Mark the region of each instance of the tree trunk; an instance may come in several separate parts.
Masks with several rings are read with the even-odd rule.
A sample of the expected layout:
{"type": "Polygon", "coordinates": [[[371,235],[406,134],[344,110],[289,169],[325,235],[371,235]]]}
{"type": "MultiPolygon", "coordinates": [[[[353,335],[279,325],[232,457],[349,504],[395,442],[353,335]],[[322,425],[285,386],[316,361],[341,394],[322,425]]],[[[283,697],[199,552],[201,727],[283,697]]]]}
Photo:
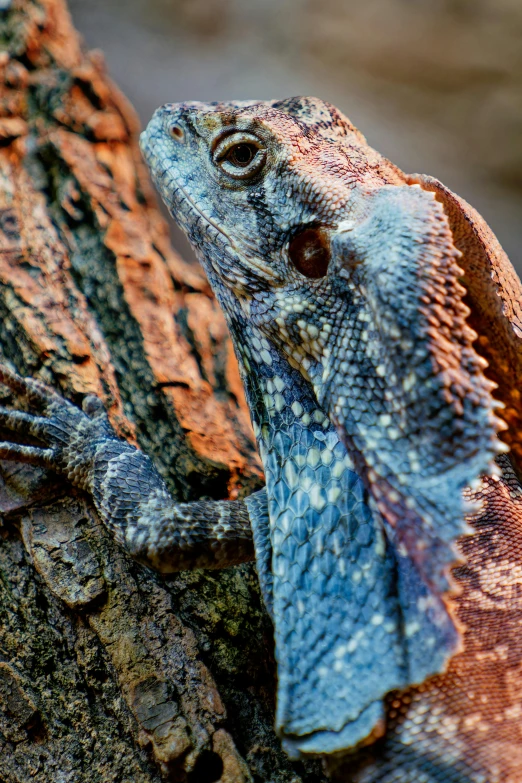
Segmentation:
{"type": "MultiPolygon", "coordinates": [[[[237,497],[261,486],[262,478],[235,362],[222,317],[199,269],[181,260],[171,248],[137,146],[138,124],[133,110],[106,76],[100,53],[84,53],[62,0],[2,0],[0,15],[0,356],[21,373],[43,379],[76,403],[91,391],[102,397],[118,434],[136,443],[150,455],[178,499],[237,497]]],[[[253,564],[216,572],[186,572],[167,580],[132,562],[110,539],[85,496],[75,492],[63,480],[33,468],[3,462],[0,500],[3,522],[0,556],[0,777],[2,781],[155,783],[161,780],[236,783],[252,781],[325,781],[319,761],[295,765],[286,758],[272,729],[275,674],[271,625],[262,605],[253,564]]]]}

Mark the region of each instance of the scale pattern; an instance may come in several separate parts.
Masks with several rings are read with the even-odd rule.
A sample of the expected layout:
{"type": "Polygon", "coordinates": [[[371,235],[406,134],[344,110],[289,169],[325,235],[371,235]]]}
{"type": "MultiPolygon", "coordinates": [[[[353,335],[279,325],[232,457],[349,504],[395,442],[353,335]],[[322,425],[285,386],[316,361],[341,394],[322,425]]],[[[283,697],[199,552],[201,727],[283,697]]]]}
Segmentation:
{"type": "Polygon", "coordinates": [[[266,488],[242,502],[177,504],[170,496],[149,458],[115,437],[97,401],[88,397],[82,412],[40,384],[2,369],[0,379],[17,393],[22,411],[1,410],[1,426],[27,438],[29,444],[1,443],[0,457],[33,462],[64,472],[74,485],[90,491],[103,521],[132,555],[165,572],[190,567],[223,567],[255,556],[265,603],[273,621],[278,671],[276,728],[289,755],[323,754],[344,767],[343,779],[361,783],[516,783],[522,779],[521,537],[522,512],[517,421],[510,371],[521,354],[513,300],[520,297],[519,282],[488,229],[470,207],[430,178],[408,177],[368,146],[360,133],[333,107],[317,99],[298,98],[281,101],[166,105],[157,111],[142,138],[142,149],[159,191],[198,254],[230,327],[266,475],[266,488]],[[505,427],[496,398],[507,401],[511,455],[498,435],[505,427]],[[501,346],[509,344],[510,360],[505,362],[501,346]]]}
{"type": "Polygon", "coordinates": [[[511,783],[522,781],[522,724],[521,720],[522,670],[522,647],[520,639],[522,616],[521,568],[522,558],[522,488],[508,457],[498,457],[503,476],[484,479],[475,495],[482,503],[482,510],[471,520],[475,533],[461,542],[461,552],[466,561],[455,573],[461,592],[456,600],[458,618],[465,629],[463,651],[452,659],[445,674],[431,679],[421,686],[390,696],[388,700],[388,729],[385,739],[350,763],[344,771],[354,783],[511,783]]]}
{"type": "MultiPolygon", "coordinates": [[[[265,355],[259,363],[255,344],[242,343],[241,351],[254,369],[246,386],[265,469],[268,500],[271,583],[270,606],[274,620],[278,679],[277,725],[285,737],[284,744],[289,754],[332,752],[356,744],[361,736],[366,737],[384,717],[381,694],[409,682],[406,667],[406,652],[400,630],[401,619],[395,589],[395,561],[387,546],[380,519],[370,512],[367,493],[339,436],[296,370],[290,369],[266,339],[260,346],[265,355]],[[368,659],[378,658],[372,677],[363,677],[368,659]]],[[[258,517],[252,516],[254,531],[258,528],[258,517]]]]}
{"type": "MultiPolygon", "coordinates": [[[[72,484],[89,492],[102,519],[115,538],[133,557],[164,573],[190,568],[220,568],[254,559],[254,550],[248,509],[243,501],[203,501],[192,503],[175,503],[149,457],[116,436],[100,401],[92,395],[85,398],[82,411],[42,384],[31,379],[23,379],[4,366],[0,366],[0,381],[16,392],[19,402],[39,411],[40,415],[0,408],[0,426],[46,443],[46,448],[0,442],[0,458],[33,463],[64,473],[72,484]]],[[[251,497],[261,496],[257,503],[263,505],[264,490],[251,497]]]]}

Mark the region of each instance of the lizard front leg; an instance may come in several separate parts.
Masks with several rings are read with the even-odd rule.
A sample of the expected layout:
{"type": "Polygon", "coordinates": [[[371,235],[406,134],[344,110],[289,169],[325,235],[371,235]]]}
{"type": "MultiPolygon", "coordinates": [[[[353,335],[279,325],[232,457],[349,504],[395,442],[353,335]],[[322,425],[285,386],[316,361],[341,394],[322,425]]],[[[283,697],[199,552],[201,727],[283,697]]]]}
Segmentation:
{"type": "Polygon", "coordinates": [[[130,555],[153,568],[165,573],[194,568],[221,568],[254,559],[254,548],[250,515],[258,515],[258,506],[266,503],[264,490],[256,494],[251,501],[202,501],[190,503],[176,503],[149,457],[116,436],[101,402],[95,395],[86,397],[81,410],[38,381],[22,378],[0,365],[0,381],[14,391],[35,414],[0,407],[0,427],[17,432],[21,441],[25,438],[45,444],[38,446],[9,442],[0,442],[0,458],[35,464],[65,475],[73,485],[90,493],[101,519],[117,541],[130,555]]]}

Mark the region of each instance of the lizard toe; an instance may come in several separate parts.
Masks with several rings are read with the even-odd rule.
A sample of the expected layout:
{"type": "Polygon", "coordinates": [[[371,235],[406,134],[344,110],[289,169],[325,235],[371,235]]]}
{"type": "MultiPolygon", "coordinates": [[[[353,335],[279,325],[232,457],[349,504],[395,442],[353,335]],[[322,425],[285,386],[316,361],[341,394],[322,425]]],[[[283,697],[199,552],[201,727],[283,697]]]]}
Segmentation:
{"type": "Polygon", "coordinates": [[[32,464],[51,469],[56,467],[56,463],[57,455],[54,449],[35,447],[6,442],[0,442],[0,459],[4,460],[8,460],[32,464]]]}
{"type": "Polygon", "coordinates": [[[6,386],[18,396],[27,400],[36,407],[40,408],[44,408],[53,402],[63,402],[62,398],[48,386],[32,378],[24,378],[8,368],[7,366],[0,364],[0,383],[6,386]]]}
{"type": "Polygon", "coordinates": [[[50,430],[50,423],[48,419],[32,415],[25,412],[0,407],[0,427],[14,431],[22,434],[26,434],[43,440],[54,439],[50,430]]]}

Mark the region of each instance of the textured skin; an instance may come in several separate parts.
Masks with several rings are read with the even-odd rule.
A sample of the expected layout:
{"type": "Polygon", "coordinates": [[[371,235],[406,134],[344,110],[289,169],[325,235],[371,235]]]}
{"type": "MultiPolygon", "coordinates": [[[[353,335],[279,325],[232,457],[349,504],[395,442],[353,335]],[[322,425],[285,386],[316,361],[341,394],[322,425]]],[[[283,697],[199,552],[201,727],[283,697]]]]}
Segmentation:
{"type": "Polygon", "coordinates": [[[480,218],[436,181],[406,176],[377,154],[337,110],[313,98],[277,102],[168,105],[157,111],[141,141],[144,154],[163,199],[197,251],[228,321],[239,361],[266,476],[266,489],[243,502],[174,504],[148,458],[115,438],[91,397],[83,414],[33,382],[19,380],[4,370],[3,381],[44,408],[45,420],[3,412],[3,424],[44,441],[49,449],[3,444],[0,457],[40,462],[65,472],[73,483],[91,492],[102,518],[131,554],[164,571],[197,566],[218,567],[250,558],[254,547],[263,594],[274,623],[278,677],[277,728],[290,755],[331,754],[375,742],[346,761],[346,775],[357,781],[474,781],[520,781],[520,709],[522,645],[516,632],[521,610],[513,568],[506,564],[506,552],[520,568],[520,484],[517,475],[517,411],[507,417],[513,457],[499,456],[508,448],[496,435],[504,429],[478,347],[483,347],[508,412],[516,408],[510,369],[520,365],[516,277],[480,218]],[[250,146],[253,161],[236,160],[232,151],[240,144],[250,146]],[[464,296],[472,301],[471,321],[481,332],[476,342],[464,296]],[[477,324],[475,302],[482,304],[487,318],[477,324]],[[467,538],[466,514],[478,531],[467,538]],[[450,575],[450,567],[459,557],[467,561],[450,575]],[[504,343],[516,364],[505,362],[504,343]]]}
{"type": "MultiPolygon", "coordinates": [[[[0,408],[0,426],[28,435],[49,445],[47,449],[15,444],[0,444],[0,458],[14,458],[25,462],[37,464],[63,472],[72,484],[90,493],[101,517],[118,542],[133,556],[152,567],[166,573],[189,568],[220,568],[253,559],[254,551],[248,511],[243,501],[175,503],[149,457],[126,442],[117,438],[98,399],[91,395],[85,398],[82,411],[40,383],[30,379],[22,379],[4,367],[0,367],[0,382],[9,386],[32,406],[41,410],[43,416],[35,417],[23,412],[0,408]]],[[[252,496],[262,506],[265,494],[263,490],[252,496]]]]}

